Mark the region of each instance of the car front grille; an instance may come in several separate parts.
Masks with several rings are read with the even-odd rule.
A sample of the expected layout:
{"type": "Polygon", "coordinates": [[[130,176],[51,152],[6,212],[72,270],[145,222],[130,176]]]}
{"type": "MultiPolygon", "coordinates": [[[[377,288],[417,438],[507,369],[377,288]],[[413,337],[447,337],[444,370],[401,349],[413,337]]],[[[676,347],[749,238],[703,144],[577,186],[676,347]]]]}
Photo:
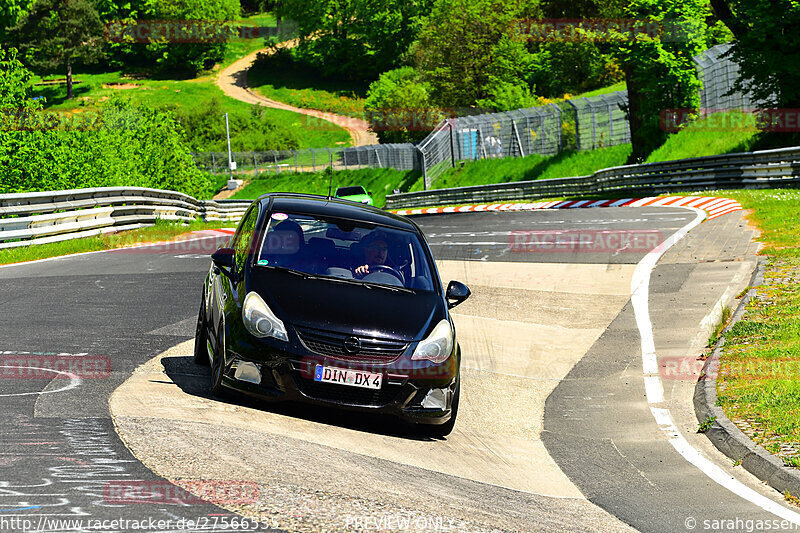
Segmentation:
{"type": "Polygon", "coordinates": [[[305,327],[296,327],[299,336],[304,345],[310,350],[318,354],[335,357],[343,360],[363,362],[392,362],[406,350],[408,342],[345,334],[336,332],[305,327]],[[358,351],[352,353],[345,350],[345,340],[350,337],[355,337],[359,339],[361,347],[358,351]]]}
{"type": "Polygon", "coordinates": [[[402,389],[402,385],[384,383],[381,388],[376,390],[336,384],[316,382],[310,379],[298,378],[298,388],[303,395],[314,399],[356,406],[382,407],[394,401],[402,389]]]}

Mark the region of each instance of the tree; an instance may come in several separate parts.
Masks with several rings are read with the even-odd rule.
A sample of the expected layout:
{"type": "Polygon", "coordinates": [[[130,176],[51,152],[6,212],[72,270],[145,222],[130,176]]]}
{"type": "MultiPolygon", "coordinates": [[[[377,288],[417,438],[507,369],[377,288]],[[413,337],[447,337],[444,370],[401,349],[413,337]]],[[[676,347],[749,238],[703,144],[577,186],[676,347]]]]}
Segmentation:
{"type": "Polygon", "coordinates": [[[20,17],[25,13],[32,3],[32,0],[5,0],[0,3],[0,39],[4,40],[6,28],[15,25],[20,17]]]}
{"type": "Polygon", "coordinates": [[[740,66],[740,78],[737,82],[737,90],[752,90],[755,98],[779,107],[790,108],[800,108],[800,73],[797,58],[800,53],[800,34],[797,30],[800,25],[800,3],[795,0],[710,0],[716,16],[730,29],[736,39],[733,44],[732,58],[740,66]]]}
{"type": "Polygon", "coordinates": [[[327,75],[359,80],[374,80],[381,73],[400,65],[404,54],[415,37],[427,12],[431,9],[434,0],[284,0],[278,5],[277,14],[282,18],[294,21],[297,25],[300,41],[297,51],[298,57],[327,75]]]}
{"type": "Polygon", "coordinates": [[[9,31],[23,53],[27,63],[38,68],[51,69],[66,68],[67,99],[73,98],[73,84],[72,69],[74,64],[79,63],[85,64],[95,62],[102,56],[102,44],[103,28],[94,4],[87,0],[37,0],[30,9],[9,31]]]}
{"type": "Polygon", "coordinates": [[[533,59],[526,47],[526,38],[514,24],[516,20],[532,15],[530,3],[522,0],[438,0],[411,50],[415,64],[423,80],[431,84],[435,103],[440,105],[455,107],[471,107],[479,100],[496,96],[494,86],[501,84],[507,86],[529,86],[533,59]]]}
{"type": "Polygon", "coordinates": [[[628,105],[626,110],[630,126],[632,146],[631,162],[641,162],[653,150],[665,141],[667,133],[661,127],[660,118],[667,109],[696,109],[699,103],[698,90],[700,86],[692,57],[704,49],[708,27],[704,19],[710,14],[705,0],[633,0],[624,7],[623,16],[633,19],[669,23],[669,33],[663,36],[651,36],[640,33],[634,38],[620,34],[620,44],[612,49],[625,74],[628,93],[628,105]]]}
{"type": "Polygon", "coordinates": [[[365,105],[365,111],[372,130],[376,132],[382,143],[396,143],[415,142],[421,140],[439,123],[444,116],[430,104],[430,88],[428,84],[419,81],[417,73],[412,67],[404,67],[383,73],[378,80],[370,85],[365,105]]]}

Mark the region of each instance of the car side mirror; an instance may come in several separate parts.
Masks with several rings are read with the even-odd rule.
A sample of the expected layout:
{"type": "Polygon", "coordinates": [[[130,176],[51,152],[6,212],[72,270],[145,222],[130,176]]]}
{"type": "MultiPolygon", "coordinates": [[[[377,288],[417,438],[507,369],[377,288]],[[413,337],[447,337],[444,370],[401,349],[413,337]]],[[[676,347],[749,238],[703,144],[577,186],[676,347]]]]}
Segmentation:
{"type": "Polygon", "coordinates": [[[448,304],[448,309],[451,309],[466,300],[471,294],[470,289],[463,283],[456,281],[450,281],[447,288],[446,297],[448,304]]]}
{"type": "Polygon", "coordinates": [[[227,276],[232,279],[235,262],[235,251],[231,248],[221,248],[212,254],[211,258],[214,265],[222,271],[227,276]]]}

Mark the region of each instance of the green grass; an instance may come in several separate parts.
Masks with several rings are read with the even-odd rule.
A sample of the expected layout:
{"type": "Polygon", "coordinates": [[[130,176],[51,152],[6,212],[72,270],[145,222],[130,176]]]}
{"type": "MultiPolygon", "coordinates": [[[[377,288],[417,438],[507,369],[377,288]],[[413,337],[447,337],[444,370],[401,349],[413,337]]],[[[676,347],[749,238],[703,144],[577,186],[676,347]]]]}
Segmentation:
{"type": "Polygon", "coordinates": [[[522,158],[488,159],[465,163],[463,167],[448,170],[434,182],[433,188],[443,188],[542,179],[589,175],[600,169],[624,164],[631,151],[630,145],[625,145],[588,151],[565,150],[556,155],[547,157],[536,154],[522,158]]]}
{"type": "MultiPolygon", "coordinates": [[[[750,426],[749,434],[753,440],[776,453],[782,443],[795,443],[800,441],[800,217],[796,216],[800,208],[800,190],[748,190],[744,191],[714,191],[710,193],[734,198],[741,202],[744,208],[752,210],[748,217],[761,231],[760,241],[766,244],[761,253],[769,256],[764,283],[756,289],[757,296],[750,301],[743,319],[736,323],[726,335],[717,387],[719,403],[729,418],[735,422],[746,421],[750,426]]],[[[788,464],[797,466],[797,456],[788,456],[788,464]]]]}
{"type": "Polygon", "coordinates": [[[299,108],[314,109],[352,117],[363,118],[367,84],[328,79],[308,67],[293,60],[289,51],[282,51],[272,56],[263,57],[255,63],[248,73],[248,83],[258,93],[264,96],[299,108]]]}
{"type": "MultiPolygon", "coordinates": [[[[131,80],[120,71],[100,74],[76,73],[76,80],[82,82],[75,86],[75,99],[66,101],[66,87],[62,85],[34,87],[34,96],[46,96],[48,109],[61,110],[69,114],[96,111],[100,103],[111,98],[128,99],[134,105],[146,104],[157,107],[178,107],[190,113],[208,108],[215,98],[221,103],[221,113],[249,112],[252,105],[228,97],[217,87],[211,75],[190,80],[131,80]],[[137,87],[122,89],[112,88],[114,84],[129,84],[137,87]]],[[[276,127],[298,133],[299,148],[337,146],[351,146],[351,137],[345,129],[326,121],[317,120],[297,113],[261,107],[264,116],[262,120],[276,127]]],[[[250,151],[250,146],[232,146],[233,151],[250,151]]],[[[220,130],[224,131],[224,119],[220,116],[220,130]]]]}
{"type": "Polygon", "coordinates": [[[234,223],[215,222],[209,223],[198,221],[186,224],[166,221],[158,221],[155,225],[140,229],[99,236],[71,240],[54,243],[27,246],[18,248],[0,250],[0,264],[10,264],[86,252],[114,249],[137,243],[170,240],[180,235],[193,231],[230,227],[235,227],[234,223]]]}
{"type": "Polygon", "coordinates": [[[677,133],[670,135],[665,143],[649,155],[645,162],[653,162],[714,155],[737,152],[751,151],[759,138],[758,131],[755,127],[751,116],[736,112],[717,113],[691,123],[677,133]]]}
{"type": "Polygon", "coordinates": [[[573,99],[578,98],[589,97],[612,93],[613,92],[626,90],[626,83],[623,81],[610,86],[597,89],[583,93],[572,96],[573,99]]]}
{"type": "MultiPolygon", "coordinates": [[[[331,190],[334,194],[337,187],[352,185],[362,185],[372,197],[374,205],[378,207],[384,207],[386,194],[391,194],[395,188],[407,191],[413,183],[418,182],[421,178],[419,172],[381,168],[377,169],[346,170],[334,172],[331,190]]],[[[234,195],[232,199],[254,199],[268,192],[298,192],[314,194],[327,195],[329,188],[329,175],[325,172],[317,173],[286,173],[267,175],[261,174],[259,179],[254,180],[234,195]]]]}

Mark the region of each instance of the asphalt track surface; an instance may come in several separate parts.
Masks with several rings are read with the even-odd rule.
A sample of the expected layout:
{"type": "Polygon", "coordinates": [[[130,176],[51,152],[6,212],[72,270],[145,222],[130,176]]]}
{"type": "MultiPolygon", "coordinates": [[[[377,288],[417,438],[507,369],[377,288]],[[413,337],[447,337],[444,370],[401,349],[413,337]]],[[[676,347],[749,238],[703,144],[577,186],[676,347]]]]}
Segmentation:
{"type": "MultiPolygon", "coordinates": [[[[185,520],[201,520],[207,526],[234,515],[218,507],[182,501],[121,505],[109,501],[108,486],[120,480],[159,480],[128,452],[115,433],[108,411],[108,397],[141,364],[192,335],[202,280],[210,262],[201,254],[168,250],[151,253],[124,252],[92,254],[0,269],[4,310],[0,346],[4,357],[16,357],[23,352],[61,355],[110,361],[111,372],[106,376],[74,383],[67,379],[52,379],[43,371],[35,376],[0,375],[0,400],[4,415],[0,423],[0,531],[75,529],[42,522],[49,519],[172,520],[171,526],[152,530],[187,530],[185,520]]],[[[589,500],[642,531],[688,531],[686,518],[695,517],[698,530],[748,530],[745,520],[775,520],[772,516],[717,485],[678,456],[659,433],[644,401],[641,381],[625,372],[637,366],[637,341],[630,306],[624,310],[548,400],[544,421],[546,448],[564,472],[589,500]],[[741,527],[704,528],[704,519],[741,519],[741,527]]],[[[646,252],[611,250],[593,253],[510,253],[508,232],[579,229],[656,231],[668,235],[687,224],[695,214],[677,208],[608,208],[517,213],[482,213],[415,217],[426,233],[437,260],[617,264],[636,264],[646,252]]],[[[653,294],[676,296],[698,268],[696,259],[660,264],[653,275],[653,294]]],[[[660,305],[654,295],[653,321],[675,309],[675,298],[660,305]]],[[[204,531],[231,531],[230,527],[205,527],[204,531]]],[[[564,529],[585,530],[577,523],[564,525],[564,529]]],[[[745,475],[735,473],[748,484],[758,485],[745,475]]],[[[719,218],[720,222],[740,215],[735,213],[719,218]]],[[[743,250],[728,251],[732,258],[743,250]]],[[[531,522],[530,530],[541,529],[531,522]]]]}

